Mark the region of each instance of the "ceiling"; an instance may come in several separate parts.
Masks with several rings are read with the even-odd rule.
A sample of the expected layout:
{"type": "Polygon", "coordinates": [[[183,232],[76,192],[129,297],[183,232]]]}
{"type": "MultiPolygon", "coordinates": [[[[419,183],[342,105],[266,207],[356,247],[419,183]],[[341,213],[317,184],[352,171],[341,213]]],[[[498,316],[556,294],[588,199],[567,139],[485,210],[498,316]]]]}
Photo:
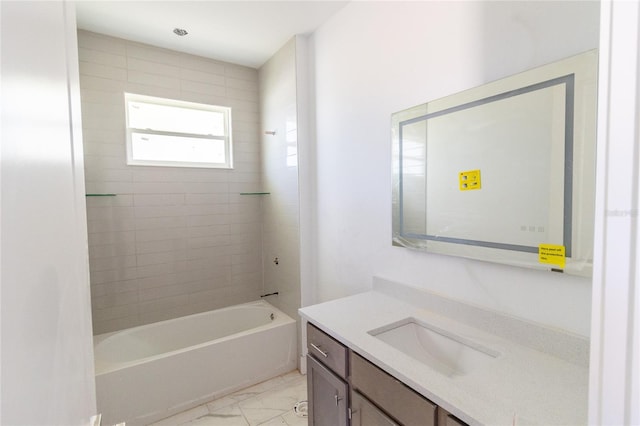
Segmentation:
{"type": "Polygon", "coordinates": [[[147,44],[256,68],[260,67],[294,35],[312,32],[348,3],[348,1],[282,1],[208,0],[192,1],[186,0],[164,1],[99,1],[81,0],[76,3],[78,28],[147,44]],[[174,27],[188,30],[188,35],[180,37],[173,33],[174,27]]]}

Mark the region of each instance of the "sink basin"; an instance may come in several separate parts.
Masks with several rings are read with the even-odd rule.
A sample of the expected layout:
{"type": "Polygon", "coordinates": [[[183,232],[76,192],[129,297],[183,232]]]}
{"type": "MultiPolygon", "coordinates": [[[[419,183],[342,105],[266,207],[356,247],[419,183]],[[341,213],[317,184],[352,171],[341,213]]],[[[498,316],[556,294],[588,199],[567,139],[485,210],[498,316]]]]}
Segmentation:
{"type": "Polygon", "coordinates": [[[500,354],[495,350],[488,348],[469,339],[452,333],[414,318],[407,318],[403,320],[369,331],[368,333],[407,355],[435,370],[448,376],[463,375],[483,367],[497,358],[500,354]]]}

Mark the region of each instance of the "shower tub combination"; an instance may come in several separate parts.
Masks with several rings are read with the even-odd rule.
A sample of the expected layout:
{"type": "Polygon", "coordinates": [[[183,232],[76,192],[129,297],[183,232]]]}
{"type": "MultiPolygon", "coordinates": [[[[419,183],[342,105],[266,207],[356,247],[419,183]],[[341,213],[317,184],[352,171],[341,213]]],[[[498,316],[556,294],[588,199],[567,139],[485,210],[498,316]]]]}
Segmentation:
{"type": "Polygon", "coordinates": [[[99,335],[94,337],[98,413],[102,413],[102,424],[113,424],[125,421],[128,426],[152,422],[295,369],[297,364],[296,321],[263,300],[99,335]]]}

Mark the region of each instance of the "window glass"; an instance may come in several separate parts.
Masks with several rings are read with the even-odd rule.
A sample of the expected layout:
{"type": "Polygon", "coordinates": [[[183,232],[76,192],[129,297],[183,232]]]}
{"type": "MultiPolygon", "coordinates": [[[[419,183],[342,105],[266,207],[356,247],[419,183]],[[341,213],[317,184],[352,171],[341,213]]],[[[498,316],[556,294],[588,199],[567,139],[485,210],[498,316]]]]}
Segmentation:
{"type": "Polygon", "coordinates": [[[231,143],[231,108],[131,94],[125,94],[127,126],[127,159],[129,165],[152,165],[161,166],[232,168],[231,143]]]}

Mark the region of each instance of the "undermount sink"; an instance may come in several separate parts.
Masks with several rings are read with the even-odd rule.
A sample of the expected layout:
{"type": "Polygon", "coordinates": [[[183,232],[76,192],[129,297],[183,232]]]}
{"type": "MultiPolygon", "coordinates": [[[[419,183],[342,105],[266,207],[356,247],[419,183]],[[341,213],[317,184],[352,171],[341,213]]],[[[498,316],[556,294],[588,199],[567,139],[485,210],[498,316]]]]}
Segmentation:
{"type": "Polygon", "coordinates": [[[407,318],[370,331],[368,333],[407,355],[435,370],[448,376],[463,375],[471,372],[488,364],[500,355],[497,351],[493,350],[464,337],[449,332],[440,328],[413,318],[407,318]]]}

